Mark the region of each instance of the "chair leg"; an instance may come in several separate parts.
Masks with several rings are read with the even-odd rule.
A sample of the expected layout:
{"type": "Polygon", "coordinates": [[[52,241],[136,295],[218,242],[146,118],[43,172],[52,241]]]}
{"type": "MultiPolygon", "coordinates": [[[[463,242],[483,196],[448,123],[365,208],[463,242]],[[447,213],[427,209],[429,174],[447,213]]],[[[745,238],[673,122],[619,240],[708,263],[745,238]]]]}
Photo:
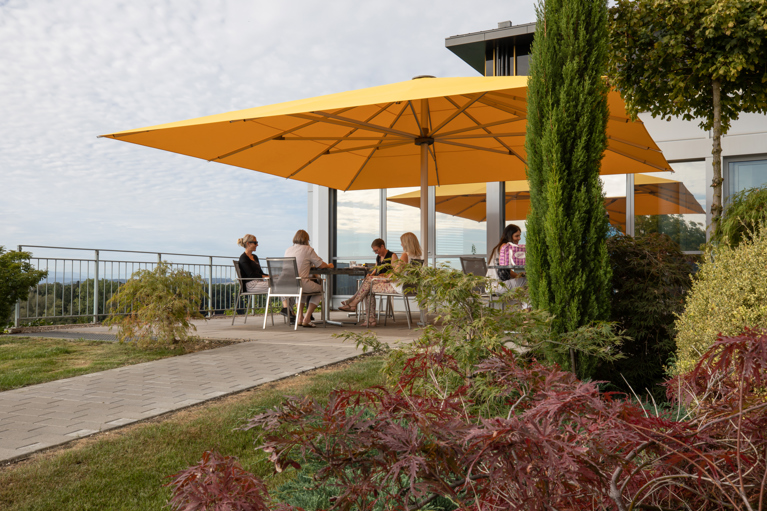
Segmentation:
{"type": "Polygon", "coordinates": [[[302,305],[301,306],[302,292],[302,288],[299,288],[299,293],[297,303],[297,312],[295,321],[294,330],[295,331],[297,330],[298,322],[298,312],[300,309],[302,305]]]}
{"type": "MultiPolygon", "coordinates": [[[[266,309],[265,307],[264,315],[263,328],[261,329],[265,329],[266,325],[267,317],[269,310],[270,300],[271,296],[270,293],[270,289],[267,294],[266,309]]],[[[273,317],[272,320],[273,322],[273,317]]]]}
{"type": "Polygon", "coordinates": [[[237,313],[237,307],[239,304],[241,293],[239,293],[234,303],[233,312],[232,327],[234,324],[237,313]]]}
{"type": "Polygon", "coordinates": [[[409,304],[409,300],[407,295],[403,295],[403,298],[406,311],[408,327],[410,329],[412,328],[411,321],[411,313],[409,304]]]}
{"type": "Polygon", "coordinates": [[[388,297],[387,298],[387,306],[388,310],[391,314],[392,319],[395,324],[396,320],[394,313],[393,306],[393,300],[391,296],[390,296],[388,297]]]}
{"type": "Polygon", "coordinates": [[[249,311],[253,310],[253,297],[248,295],[247,299],[247,303],[244,318],[244,325],[247,321],[247,319],[249,312],[249,311]]]}

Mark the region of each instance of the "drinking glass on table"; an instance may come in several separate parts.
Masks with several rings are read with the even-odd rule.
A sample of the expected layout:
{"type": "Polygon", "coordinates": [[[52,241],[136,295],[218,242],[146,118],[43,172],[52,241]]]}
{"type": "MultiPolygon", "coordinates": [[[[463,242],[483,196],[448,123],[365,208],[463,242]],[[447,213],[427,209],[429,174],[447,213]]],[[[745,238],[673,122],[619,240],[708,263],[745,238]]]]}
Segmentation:
{"type": "Polygon", "coordinates": [[[356,261],[350,261],[349,266],[351,268],[356,268],[357,266],[357,265],[356,261]]]}

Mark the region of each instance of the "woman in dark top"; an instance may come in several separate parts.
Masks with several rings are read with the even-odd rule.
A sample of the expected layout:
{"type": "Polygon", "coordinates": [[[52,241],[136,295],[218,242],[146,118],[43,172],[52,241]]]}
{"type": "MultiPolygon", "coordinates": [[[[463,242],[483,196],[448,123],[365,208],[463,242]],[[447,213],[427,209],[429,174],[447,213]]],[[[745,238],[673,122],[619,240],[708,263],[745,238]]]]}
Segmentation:
{"type": "Polygon", "coordinates": [[[372,289],[375,284],[388,283],[392,281],[384,275],[392,271],[392,264],[398,260],[397,255],[387,249],[382,239],[375,239],[372,244],[371,247],[376,255],[376,266],[372,273],[366,276],[365,281],[361,284],[360,288],[354,296],[347,301],[342,302],[339,310],[350,312],[355,311],[358,303],[364,299],[368,299],[367,306],[367,317],[365,321],[361,323],[361,326],[370,327],[376,326],[375,313],[375,298],[372,289]]]}
{"type": "MultiPolygon", "coordinates": [[[[245,248],[245,252],[240,256],[239,261],[241,276],[244,279],[263,279],[269,277],[263,271],[260,265],[258,258],[255,253],[258,243],[257,239],[252,234],[246,234],[244,237],[237,240],[238,245],[245,248]]],[[[268,290],[268,282],[265,280],[246,280],[246,291],[252,293],[266,293],[268,290]]]]}

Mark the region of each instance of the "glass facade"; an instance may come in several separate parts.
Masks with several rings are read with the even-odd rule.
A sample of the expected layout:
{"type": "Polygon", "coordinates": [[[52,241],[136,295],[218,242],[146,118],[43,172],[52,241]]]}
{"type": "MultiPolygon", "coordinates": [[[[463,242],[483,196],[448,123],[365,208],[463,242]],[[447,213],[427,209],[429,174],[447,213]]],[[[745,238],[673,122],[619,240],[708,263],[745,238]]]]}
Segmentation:
{"type": "Polygon", "coordinates": [[[601,181],[605,198],[605,206],[609,218],[610,226],[611,234],[626,233],[626,219],[627,203],[626,196],[627,186],[625,173],[618,175],[599,176],[601,181]]]}
{"type": "Polygon", "coordinates": [[[767,158],[744,161],[729,161],[727,171],[727,199],[733,195],[745,190],[753,188],[759,188],[767,186],[767,158]]]}
{"type": "MultiPolygon", "coordinates": [[[[400,237],[406,232],[413,232],[419,240],[421,239],[420,230],[420,208],[405,205],[387,201],[386,212],[386,218],[387,232],[386,234],[387,246],[390,250],[398,254],[402,252],[400,237]]],[[[418,191],[420,187],[409,187],[405,188],[392,188],[386,190],[387,197],[418,191]]],[[[425,251],[425,247],[421,248],[425,251]]]]}
{"type": "Polygon", "coordinates": [[[336,238],[337,242],[335,253],[339,259],[356,260],[363,262],[370,259],[372,253],[370,248],[372,241],[380,236],[380,221],[379,217],[380,201],[380,190],[362,190],[362,191],[337,192],[337,231],[336,238]]]}
{"type": "Polygon", "coordinates": [[[702,244],[706,242],[706,204],[707,180],[704,160],[693,162],[671,163],[674,173],[662,172],[635,175],[634,195],[635,211],[635,236],[639,237],[652,233],[665,233],[678,242],[683,251],[699,251],[702,244]]]}

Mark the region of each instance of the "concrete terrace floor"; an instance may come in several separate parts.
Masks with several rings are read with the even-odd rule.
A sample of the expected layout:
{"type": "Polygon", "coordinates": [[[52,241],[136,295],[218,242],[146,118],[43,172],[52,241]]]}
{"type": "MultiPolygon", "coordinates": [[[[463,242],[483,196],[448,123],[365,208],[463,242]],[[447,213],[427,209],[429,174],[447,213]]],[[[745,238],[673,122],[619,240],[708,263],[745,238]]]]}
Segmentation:
{"type": "MultiPolygon", "coordinates": [[[[232,327],[230,318],[194,321],[199,337],[206,339],[221,339],[243,341],[229,346],[26,387],[0,393],[0,462],[23,458],[36,451],[63,444],[78,438],[95,434],[261,385],[266,383],[355,357],[362,353],[353,344],[332,336],[346,330],[364,332],[363,328],[352,325],[294,329],[276,315],[274,327],[269,320],[266,329],[262,329],[263,317],[251,317],[246,324],[240,316],[232,327]]],[[[413,330],[408,330],[405,317],[399,313],[396,322],[373,329],[383,342],[411,341],[419,335],[414,319],[413,330]]],[[[72,338],[113,338],[108,327],[94,326],[21,334],[26,336],[72,338]]],[[[350,319],[340,313],[332,313],[332,320],[350,319]]]]}

